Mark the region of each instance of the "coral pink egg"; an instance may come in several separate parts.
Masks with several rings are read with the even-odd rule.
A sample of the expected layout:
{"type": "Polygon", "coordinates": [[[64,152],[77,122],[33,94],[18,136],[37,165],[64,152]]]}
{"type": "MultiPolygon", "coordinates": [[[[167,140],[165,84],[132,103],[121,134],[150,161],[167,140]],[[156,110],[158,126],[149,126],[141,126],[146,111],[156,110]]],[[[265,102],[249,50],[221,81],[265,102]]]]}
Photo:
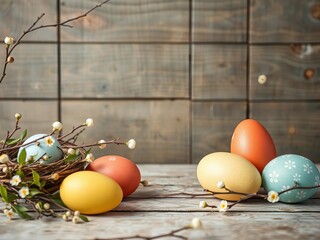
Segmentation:
{"type": "Polygon", "coordinates": [[[240,122],[236,127],[233,134],[231,141],[231,153],[237,154],[250,161],[259,171],[261,173],[268,162],[275,158],[277,155],[275,145],[270,135],[263,125],[257,121],[252,119],[247,119],[240,122]]]}
{"type": "Polygon", "coordinates": [[[140,183],[141,179],[141,175],[137,165],[128,159],[121,156],[113,155],[109,155],[98,158],[88,165],[87,170],[99,172],[111,178],[117,182],[122,189],[124,196],[127,196],[134,192],[138,187],[140,183]]]}

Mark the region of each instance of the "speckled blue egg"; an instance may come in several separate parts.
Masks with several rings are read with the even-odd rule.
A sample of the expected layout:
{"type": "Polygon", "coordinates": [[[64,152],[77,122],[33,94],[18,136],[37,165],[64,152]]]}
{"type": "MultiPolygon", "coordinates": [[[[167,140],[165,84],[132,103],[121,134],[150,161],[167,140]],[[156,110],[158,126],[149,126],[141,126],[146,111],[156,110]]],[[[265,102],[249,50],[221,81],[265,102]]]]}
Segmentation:
{"type": "Polygon", "coordinates": [[[62,152],[60,143],[52,136],[51,137],[53,143],[51,144],[46,143],[44,136],[47,136],[47,134],[37,134],[28,138],[23,144],[27,144],[29,142],[30,144],[20,148],[18,152],[18,159],[19,157],[22,149],[25,148],[27,156],[26,159],[33,155],[34,161],[38,161],[40,158],[46,154],[49,157],[47,161],[44,161],[44,163],[51,163],[57,160],[59,160],[63,158],[63,152],[62,152]],[[42,139],[38,140],[37,143],[31,143],[30,142],[31,142],[42,137],[42,139]]]}
{"type": "MultiPolygon", "coordinates": [[[[278,192],[285,190],[294,186],[294,182],[296,182],[297,186],[304,187],[314,186],[320,184],[320,176],[319,171],[315,165],[312,161],[302,156],[294,154],[286,154],[277,157],[270,161],[265,167],[262,173],[262,177],[263,185],[264,189],[268,192],[272,190],[278,192]]],[[[304,201],[312,197],[316,193],[317,188],[311,189],[297,189],[289,191],[279,195],[281,202],[290,203],[296,203],[304,201]]]]}

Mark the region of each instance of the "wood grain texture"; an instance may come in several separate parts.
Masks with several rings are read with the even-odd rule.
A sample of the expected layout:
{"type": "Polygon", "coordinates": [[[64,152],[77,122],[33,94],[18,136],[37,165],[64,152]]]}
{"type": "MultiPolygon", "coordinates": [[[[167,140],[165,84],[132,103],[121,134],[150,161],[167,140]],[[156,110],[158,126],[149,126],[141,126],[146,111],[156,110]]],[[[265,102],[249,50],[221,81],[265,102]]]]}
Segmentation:
{"type": "Polygon", "coordinates": [[[90,44],[81,45],[63,44],[62,49],[62,96],[65,97],[123,98],[141,97],[142,98],[154,97],[187,98],[189,94],[188,71],[188,45],[151,45],[153,44],[142,45],[128,44],[124,45],[110,44],[112,45],[90,44]]]}
{"type": "Polygon", "coordinates": [[[250,99],[270,99],[277,100],[284,99],[301,100],[320,99],[320,45],[313,45],[308,44],[304,45],[286,45],[282,46],[278,45],[274,46],[251,46],[250,61],[250,99]],[[258,81],[259,76],[263,74],[267,76],[267,82],[261,85],[258,81]],[[307,70],[312,71],[309,79],[306,75],[307,70]]]}
{"type": "Polygon", "coordinates": [[[223,151],[230,152],[230,142],[233,131],[237,123],[244,119],[246,114],[246,106],[245,102],[192,102],[192,159],[193,163],[197,163],[206,155],[210,153],[223,151]]]}
{"type": "MultiPolygon", "coordinates": [[[[89,217],[90,222],[84,224],[74,224],[66,222],[58,218],[53,219],[49,218],[33,221],[25,221],[16,219],[7,222],[4,215],[0,215],[1,239],[22,238],[41,240],[45,234],[46,239],[100,239],[132,236],[137,234],[152,237],[160,234],[164,234],[181,227],[189,225],[192,219],[196,217],[201,219],[204,227],[197,229],[183,231],[178,234],[191,239],[258,239],[284,239],[317,239],[320,232],[319,228],[320,220],[318,216],[320,211],[319,202],[319,196],[299,204],[268,203],[266,199],[254,199],[238,204],[225,213],[220,213],[215,210],[199,208],[199,201],[204,200],[201,196],[193,198],[185,196],[163,196],[163,192],[168,193],[175,193],[177,185],[183,187],[187,193],[194,191],[197,187],[189,188],[190,184],[195,187],[197,183],[196,174],[196,165],[162,164],[152,165],[138,164],[142,176],[154,179],[156,185],[152,183],[146,187],[139,186],[134,195],[124,199],[118,208],[106,213],[89,217]],[[185,181],[181,182],[181,176],[185,181]],[[222,232],[221,229],[229,229],[222,232]],[[171,181],[162,181],[166,179],[171,181]]],[[[218,204],[220,200],[205,198],[209,204],[218,204]]]]}
{"type": "Polygon", "coordinates": [[[112,154],[121,155],[128,158],[137,163],[189,163],[189,136],[190,132],[189,125],[189,101],[172,101],[122,101],[62,101],[62,120],[66,129],[72,129],[72,127],[82,123],[89,117],[93,118],[95,122],[95,126],[83,133],[79,139],[79,143],[93,143],[99,141],[100,139],[111,140],[119,137],[123,141],[127,141],[133,137],[137,142],[137,146],[133,151],[124,146],[117,146],[111,145],[104,149],[93,148],[92,151],[95,157],[112,154]]]}
{"type": "MultiPolygon", "coordinates": [[[[0,0],[0,18],[1,40],[6,36],[10,36],[14,38],[14,39],[18,39],[20,35],[32,25],[37,18],[43,13],[45,13],[45,15],[40,22],[39,25],[51,24],[55,24],[57,21],[57,1],[27,0],[29,1],[21,0],[0,0]]],[[[57,28],[48,28],[32,32],[25,37],[24,40],[29,41],[57,41],[57,28]]]]}
{"type": "Polygon", "coordinates": [[[58,119],[58,105],[57,101],[22,101],[18,100],[16,101],[0,101],[0,140],[5,139],[7,131],[13,131],[15,124],[15,113],[20,113],[22,116],[19,126],[20,126],[22,130],[27,129],[29,136],[40,133],[51,133],[52,129],[52,123],[58,119]]]}
{"type": "Polygon", "coordinates": [[[267,42],[282,42],[299,43],[303,42],[307,43],[314,42],[319,42],[320,36],[320,26],[319,9],[318,12],[318,17],[315,18],[312,13],[316,10],[314,8],[320,5],[320,0],[280,0],[282,1],[274,0],[266,0],[262,1],[258,0],[250,0],[250,42],[256,43],[267,42]]]}
{"type": "Polygon", "coordinates": [[[230,1],[218,0],[213,1],[211,0],[194,0],[192,3],[192,40],[195,42],[246,42],[247,14],[247,0],[228,0],[230,1]]]}
{"type": "Polygon", "coordinates": [[[320,143],[320,127],[319,123],[320,115],[320,102],[277,102],[273,103],[261,102],[250,103],[251,112],[250,115],[251,117],[261,121],[263,125],[267,128],[275,143],[278,155],[289,153],[293,153],[302,155],[308,158],[314,162],[320,163],[319,155],[320,143]]]}
{"type": "MultiPolygon", "coordinates": [[[[55,45],[46,43],[40,44],[33,44],[23,44],[17,47],[14,51],[13,56],[15,59],[14,63],[8,65],[7,70],[7,74],[0,86],[0,98],[15,98],[19,99],[32,98],[56,98],[58,94],[58,89],[57,56],[57,49],[55,45]]],[[[5,55],[4,51],[0,51],[0,59],[4,59],[5,55]]]]}
{"type": "Polygon", "coordinates": [[[193,45],[192,52],[193,56],[192,61],[192,99],[246,99],[246,45],[212,45],[206,44],[204,45],[193,45]]]}
{"type": "MultiPolygon", "coordinates": [[[[77,42],[81,41],[100,42],[160,42],[187,42],[189,37],[189,0],[178,0],[174,1],[168,0],[140,0],[136,1],[120,0],[115,1],[111,1],[102,7],[96,10],[85,18],[80,20],[74,24],[75,28],[71,29],[64,28],[61,33],[62,41],[68,41],[77,42]]],[[[90,8],[100,1],[81,1],[81,5],[78,0],[70,0],[66,1],[61,1],[61,20],[76,16],[90,8]]]]}

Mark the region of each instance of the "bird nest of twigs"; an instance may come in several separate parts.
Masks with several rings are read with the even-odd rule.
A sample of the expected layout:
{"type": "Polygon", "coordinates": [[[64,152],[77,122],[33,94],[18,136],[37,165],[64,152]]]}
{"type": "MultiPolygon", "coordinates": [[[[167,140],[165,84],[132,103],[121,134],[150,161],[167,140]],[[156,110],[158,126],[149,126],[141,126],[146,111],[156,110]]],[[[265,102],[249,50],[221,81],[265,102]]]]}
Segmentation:
{"type": "MultiPolygon", "coordinates": [[[[5,208],[2,210],[10,219],[14,212],[26,219],[38,218],[43,215],[48,216],[57,216],[56,212],[51,209],[50,204],[54,204],[56,209],[68,210],[61,200],[58,191],[62,182],[66,177],[75,172],[85,170],[86,166],[94,160],[93,154],[89,151],[95,146],[104,149],[107,144],[126,145],[133,150],[136,140],[132,139],[126,142],[122,142],[117,139],[107,141],[103,139],[93,143],[80,145],[76,144],[77,137],[88,127],[93,126],[93,121],[90,117],[82,124],[76,127],[66,134],[62,134],[62,125],[59,121],[52,124],[53,129],[51,133],[34,135],[25,140],[27,133],[27,129],[18,134],[20,129],[19,122],[21,118],[21,114],[15,114],[16,123],[14,129],[7,132],[6,138],[0,142],[0,193],[2,200],[5,204],[5,208]],[[37,154],[35,155],[30,154],[29,147],[35,147],[37,154]],[[51,156],[53,147],[57,153],[58,158],[51,156]],[[33,209],[36,213],[36,216],[31,216],[28,212],[33,209]]],[[[82,220],[87,220],[83,215],[82,220]]]]}

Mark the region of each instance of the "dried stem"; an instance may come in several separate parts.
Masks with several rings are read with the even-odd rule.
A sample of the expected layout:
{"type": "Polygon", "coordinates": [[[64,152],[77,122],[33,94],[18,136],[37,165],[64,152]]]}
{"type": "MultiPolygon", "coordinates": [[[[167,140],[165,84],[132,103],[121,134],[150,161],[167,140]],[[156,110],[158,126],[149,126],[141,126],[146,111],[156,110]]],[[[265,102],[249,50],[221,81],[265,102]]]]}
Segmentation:
{"type": "Polygon", "coordinates": [[[135,235],[126,237],[112,238],[96,238],[96,240],[119,240],[136,239],[142,239],[147,240],[158,239],[166,237],[169,237],[183,239],[187,239],[189,238],[180,235],[176,235],[176,233],[178,233],[184,230],[190,229],[192,227],[188,226],[184,226],[184,227],[179,228],[175,230],[173,230],[167,233],[158,235],[156,236],[150,237],[139,235],[135,235]]]}
{"type": "Polygon", "coordinates": [[[37,23],[45,16],[45,13],[43,13],[38,17],[37,18],[28,29],[24,31],[12,46],[11,50],[9,45],[6,46],[6,51],[4,64],[1,78],[0,79],[0,85],[6,75],[6,70],[9,63],[7,60],[8,58],[16,47],[21,44],[21,40],[28,34],[34,31],[45,28],[62,26],[63,27],[72,27],[72,25],[67,24],[81,18],[86,17],[86,16],[97,8],[98,8],[110,1],[111,0],[106,0],[103,2],[95,6],[85,13],[76,17],[67,20],[59,23],[43,25],[39,26],[36,27],[37,23]]]}

